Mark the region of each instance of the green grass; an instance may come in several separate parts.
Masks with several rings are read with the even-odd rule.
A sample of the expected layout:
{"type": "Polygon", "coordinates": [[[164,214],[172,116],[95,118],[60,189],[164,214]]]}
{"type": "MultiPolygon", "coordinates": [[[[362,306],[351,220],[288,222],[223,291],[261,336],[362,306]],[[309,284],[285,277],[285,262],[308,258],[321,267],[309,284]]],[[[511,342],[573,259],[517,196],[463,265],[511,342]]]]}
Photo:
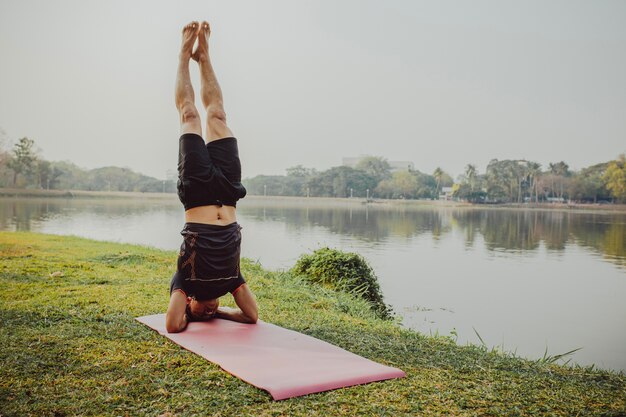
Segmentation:
{"type": "Polygon", "coordinates": [[[186,351],[134,320],[137,316],[165,312],[168,300],[169,280],[175,268],[176,253],[137,246],[98,242],[84,239],[27,233],[1,232],[0,243],[0,416],[128,415],[175,416],[207,415],[222,416],[406,416],[410,415],[457,416],[626,416],[626,377],[622,374],[520,359],[479,346],[459,346],[447,337],[428,337],[402,328],[393,322],[377,319],[364,300],[318,287],[288,273],[271,273],[244,259],[243,271],[259,301],[261,319],[320,338],[376,361],[404,369],[408,377],[275,402],[265,393],[220,370],[217,366],[186,351]]]}

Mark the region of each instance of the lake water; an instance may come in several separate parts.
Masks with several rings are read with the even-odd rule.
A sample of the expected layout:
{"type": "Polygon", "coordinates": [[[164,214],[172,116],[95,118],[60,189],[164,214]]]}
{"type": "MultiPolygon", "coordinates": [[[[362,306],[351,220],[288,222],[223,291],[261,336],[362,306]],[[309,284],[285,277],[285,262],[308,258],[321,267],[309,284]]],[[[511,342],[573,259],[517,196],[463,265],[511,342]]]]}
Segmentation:
{"type": "MultiPolygon", "coordinates": [[[[243,226],[243,256],[257,260],[268,269],[289,269],[301,254],[326,246],[359,253],[369,261],[378,276],[385,299],[403,319],[403,325],[427,334],[453,335],[460,344],[480,343],[477,331],[488,346],[532,358],[563,353],[578,348],[583,348],[571,356],[572,362],[623,371],[626,365],[626,214],[552,211],[456,208],[432,206],[414,207],[383,207],[379,204],[343,204],[312,200],[308,203],[246,198],[238,206],[239,223],[243,226]]],[[[42,199],[0,198],[0,229],[76,235],[102,240],[136,243],[172,250],[179,247],[181,240],[179,233],[184,221],[182,207],[174,196],[165,200],[42,199]]],[[[170,277],[163,277],[165,286],[170,277]]]]}

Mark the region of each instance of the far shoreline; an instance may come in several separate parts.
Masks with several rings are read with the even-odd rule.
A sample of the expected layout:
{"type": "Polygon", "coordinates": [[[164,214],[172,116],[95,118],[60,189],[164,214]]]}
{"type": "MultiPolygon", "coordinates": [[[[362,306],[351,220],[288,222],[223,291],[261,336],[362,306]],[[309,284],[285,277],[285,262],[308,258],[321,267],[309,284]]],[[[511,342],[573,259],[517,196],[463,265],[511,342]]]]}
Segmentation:
{"type": "MultiPolygon", "coordinates": [[[[581,212],[626,213],[626,204],[570,203],[512,203],[490,204],[477,204],[448,200],[369,199],[357,197],[348,198],[326,197],[272,196],[254,195],[248,195],[239,204],[244,205],[248,202],[261,203],[273,206],[277,206],[286,204],[313,207],[351,207],[358,206],[370,208],[436,208],[440,207],[466,209],[549,210],[573,212],[581,212]]],[[[56,190],[28,189],[0,188],[0,198],[57,198],[80,199],[149,199],[178,201],[177,193],[136,192],[112,191],[56,190]]]]}

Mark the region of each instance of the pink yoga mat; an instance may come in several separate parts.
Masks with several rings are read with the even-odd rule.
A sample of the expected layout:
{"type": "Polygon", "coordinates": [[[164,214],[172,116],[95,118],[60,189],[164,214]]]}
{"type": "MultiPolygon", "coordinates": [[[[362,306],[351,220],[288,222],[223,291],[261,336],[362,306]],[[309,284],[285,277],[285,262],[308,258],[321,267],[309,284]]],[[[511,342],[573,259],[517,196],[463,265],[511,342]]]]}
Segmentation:
{"type": "Polygon", "coordinates": [[[206,322],[191,322],[184,332],[170,334],[165,331],[165,314],[159,314],[136,318],[141,322],[188,350],[216,364],[229,373],[257,387],[268,391],[275,401],[349,386],[388,379],[404,377],[405,373],[399,369],[382,365],[315,338],[262,321],[252,325],[217,319],[206,322]]]}

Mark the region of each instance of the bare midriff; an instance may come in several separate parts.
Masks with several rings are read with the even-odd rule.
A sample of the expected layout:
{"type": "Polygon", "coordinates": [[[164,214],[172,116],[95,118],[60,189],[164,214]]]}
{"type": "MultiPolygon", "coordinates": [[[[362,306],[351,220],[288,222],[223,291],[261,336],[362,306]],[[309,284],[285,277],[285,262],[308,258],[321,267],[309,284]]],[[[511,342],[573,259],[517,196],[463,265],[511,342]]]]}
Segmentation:
{"type": "Polygon", "coordinates": [[[210,205],[208,206],[203,206],[195,207],[185,211],[185,221],[188,223],[198,223],[220,225],[227,225],[236,222],[236,208],[232,206],[224,206],[210,205]]]}

